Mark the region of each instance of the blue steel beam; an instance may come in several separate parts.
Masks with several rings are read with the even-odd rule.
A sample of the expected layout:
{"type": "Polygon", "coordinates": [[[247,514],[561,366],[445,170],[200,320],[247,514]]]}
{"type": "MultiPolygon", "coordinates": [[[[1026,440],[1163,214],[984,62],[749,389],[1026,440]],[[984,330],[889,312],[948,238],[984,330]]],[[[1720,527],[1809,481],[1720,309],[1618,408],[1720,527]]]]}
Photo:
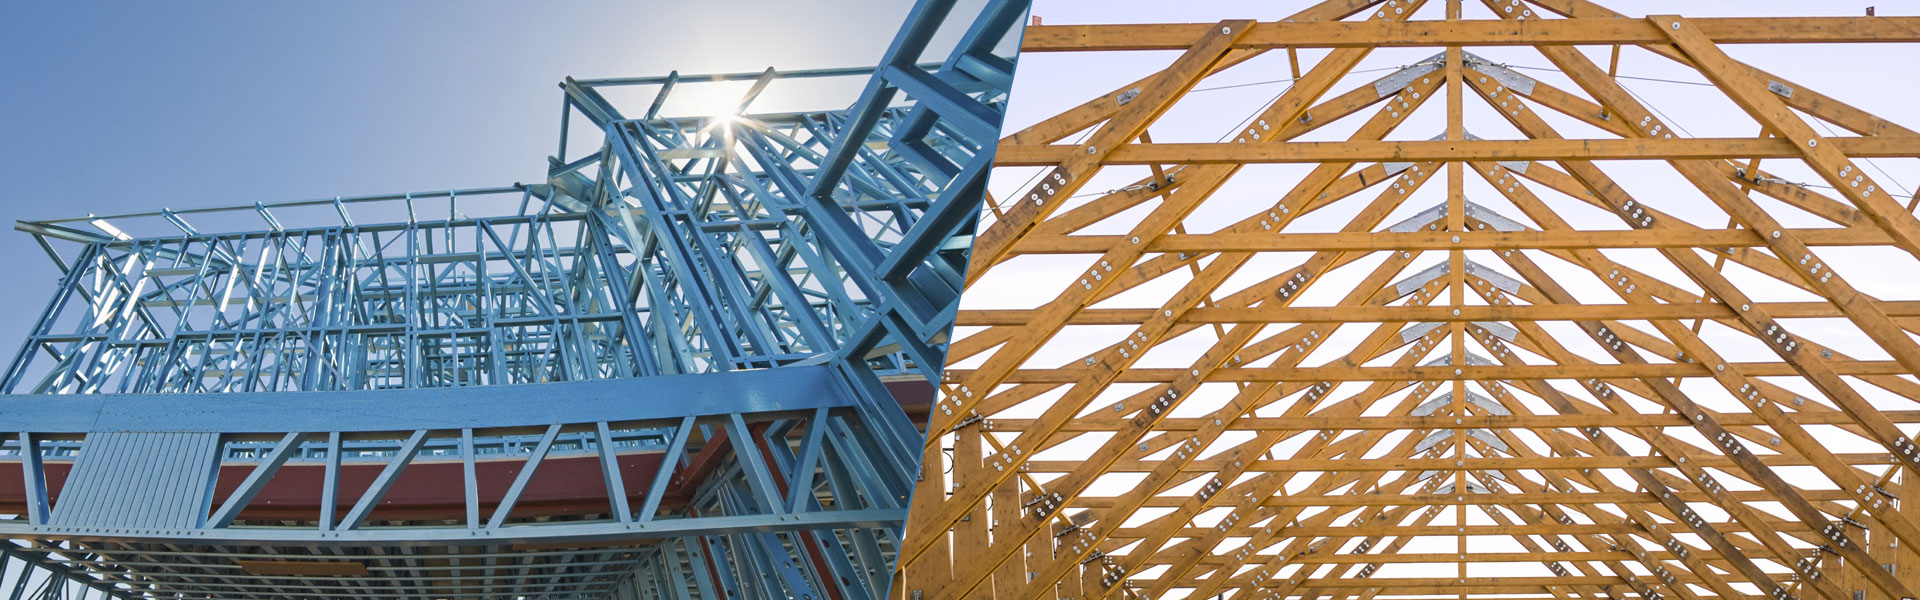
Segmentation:
{"type": "MultiPolygon", "coordinates": [[[[561,424],[548,425],[547,430],[538,443],[537,447],[529,457],[512,484],[507,494],[499,504],[493,516],[487,523],[486,528],[490,530],[497,530],[506,522],[541,462],[545,460],[561,430],[561,424]]],[[[604,425],[597,422],[596,426],[604,425]]],[[[736,420],[738,415],[732,415],[736,420]]]]}
{"type": "Polygon", "coordinates": [[[289,432],[255,467],[248,476],[207,521],[204,526],[217,528],[229,526],[238,516],[240,511],[264,488],[266,483],[280,467],[295,454],[301,440],[306,436],[305,432],[289,432]]]}
{"type": "MultiPolygon", "coordinates": [[[[411,433],[399,451],[393,455],[371,485],[367,488],[339,524],[332,527],[336,530],[350,530],[357,529],[392,488],[403,471],[412,463],[423,443],[428,432],[424,430],[417,430],[411,433]]],[[[338,485],[336,480],[328,485],[338,485]]]]}
{"type": "Polygon", "coordinates": [[[275,392],[181,395],[176,394],[0,395],[0,430],[31,431],[37,434],[80,434],[99,431],[138,431],[278,433],[296,431],[375,432],[424,430],[501,429],[552,423],[630,422],[754,413],[805,413],[815,409],[853,406],[828,366],[796,366],[739,372],[609,380],[552,385],[477,386],[452,395],[433,390],[384,390],[350,394],[275,392]]]}
{"type": "Polygon", "coordinates": [[[27,512],[26,517],[31,525],[45,525],[49,517],[49,505],[45,474],[39,442],[39,435],[33,432],[21,432],[18,437],[19,441],[19,452],[27,512]]]}

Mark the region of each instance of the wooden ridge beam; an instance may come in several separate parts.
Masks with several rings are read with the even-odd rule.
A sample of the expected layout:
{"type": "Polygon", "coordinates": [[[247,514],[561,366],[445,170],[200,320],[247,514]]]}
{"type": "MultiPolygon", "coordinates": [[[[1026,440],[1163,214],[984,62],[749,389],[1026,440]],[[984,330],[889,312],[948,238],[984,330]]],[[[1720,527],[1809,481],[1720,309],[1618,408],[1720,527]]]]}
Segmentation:
{"type": "MultiPolygon", "coordinates": [[[[1561,365],[1379,367],[1314,367],[1279,369],[1245,368],[1222,368],[1202,380],[1208,382],[1335,382],[1358,381],[1449,381],[1459,378],[1469,380],[1539,380],[1685,378],[1710,376],[1710,367],[1691,363],[1650,363],[1646,364],[1607,364],[1561,365]]],[[[1911,374],[1898,362],[1855,360],[1830,362],[1835,373],[1848,376],[1911,374]]],[[[1005,383],[1070,383],[1083,375],[1080,368],[1019,369],[1005,379],[1005,383]]],[[[1115,383],[1164,383],[1180,379],[1185,370],[1177,368],[1138,368],[1116,375],[1115,383]]],[[[1794,376],[1799,372],[1785,362],[1729,362],[1729,368],[1737,367],[1750,376],[1794,376]]],[[[968,369],[950,369],[964,375],[968,369]]]]}
{"type": "MultiPolygon", "coordinates": [[[[1574,249],[1623,248],[1761,247],[1767,245],[1760,235],[1745,229],[1705,230],[1677,232],[1621,229],[1554,232],[1539,231],[1402,232],[1250,234],[1236,233],[1208,233],[1164,236],[1146,246],[1149,252],[1293,252],[1327,250],[1352,251],[1435,250],[1574,249]]],[[[1036,235],[1024,237],[1014,250],[1019,254],[1075,254],[1100,253],[1122,238],[1114,235],[1036,235]]],[[[1877,228],[1852,227],[1799,229],[1791,230],[1810,246],[1883,246],[1891,239],[1877,228]]]]}
{"type": "MultiPolygon", "coordinates": [[[[1358,306],[1199,308],[1180,320],[1186,323],[1406,323],[1439,322],[1611,320],[1677,320],[1730,318],[1736,316],[1734,308],[1718,303],[1645,305],[1605,304],[1564,305],[1560,304],[1433,306],[1358,306]]],[[[1029,311],[1017,309],[962,311],[962,326],[1024,324],[1029,311]]],[[[1845,316],[1829,304],[1821,302],[1797,302],[1793,303],[1762,303],[1782,308],[1776,318],[1835,318],[1845,316]]],[[[1137,309],[1098,309],[1086,311],[1072,322],[1076,324],[1119,324],[1137,321],[1144,311],[1137,309]]],[[[1890,316],[1914,317],[1920,314],[1907,314],[1920,309],[1920,302],[1887,303],[1890,316]]]]}
{"type": "MultiPolygon", "coordinates": [[[[1366,314],[1367,318],[1356,318],[1357,321],[1398,322],[1411,319],[1416,313],[1401,313],[1387,310],[1400,307],[1298,307],[1285,310],[1218,307],[1197,309],[1181,320],[1190,324],[1243,322],[1251,314],[1283,316],[1302,320],[1276,319],[1277,322],[1308,322],[1320,320],[1315,314],[1331,316],[1334,311],[1351,311],[1351,317],[1366,314]]],[[[1630,318],[1664,318],[1656,315],[1686,314],[1683,318],[1732,319],[1732,309],[1722,304],[1703,304],[1693,308],[1662,308],[1650,313],[1639,313],[1627,305],[1588,305],[1585,315],[1604,315],[1610,312],[1626,315],[1638,315],[1630,318]]],[[[1025,324],[1033,312],[1028,309],[974,309],[960,311],[960,326],[1017,326],[1025,324]]],[[[1828,302],[1765,302],[1753,304],[1764,308],[1777,318],[1836,318],[1845,316],[1828,302]]],[[[1084,310],[1069,323],[1077,325],[1092,325],[1138,323],[1151,309],[1108,308],[1084,310]]],[[[1920,317],[1920,301],[1890,301],[1878,303],[1888,315],[1908,323],[1910,327],[1920,326],[1911,320],[1920,317]]],[[[1552,318],[1529,318],[1525,316],[1536,307],[1558,307],[1552,304],[1529,305],[1477,306],[1476,309],[1515,308],[1531,307],[1508,314],[1519,315],[1516,320],[1559,320],[1552,318]]],[[[1458,318],[1449,312],[1436,316],[1413,319],[1419,321],[1482,321],[1490,319],[1469,316],[1465,307],[1458,318]]]]}
{"type": "MultiPolygon", "coordinates": [[[[1585,469],[1666,468],[1674,466],[1672,458],[1657,456],[1575,456],[1571,457],[1444,459],[1440,458],[1380,458],[1255,460],[1249,470],[1261,472],[1381,471],[1476,470],[1576,470],[1585,469]]],[[[1893,455],[1884,453],[1861,453],[1839,456],[1840,461],[1855,465],[1898,465],[1893,455]]],[[[1030,473],[1057,473],[1072,470],[1074,461],[1030,461],[1030,473]]],[[[1157,461],[1123,460],[1110,467],[1109,472],[1145,472],[1158,466],[1157,461]]],[[[1183,472],[1206,473],[1220,471],[1227,461],[1202,459],[1181,467],[1183,472]]],[[[1760,459],[1769,466],[1807,466],[1812,463],[1805,457],[1770,455],[1760,459]]],[[[1702,457],[1698,461],[1701,465],[1723,469],[1734,466],[1726,458],[1702,457]]]]}
{"type": "MultiPolygon", "coordinates": [[[[1530,21],[1484,20],[1343,21],[1259,23],[1233,46],[1243,49],[1438,46],[1667,44],[1669,40],[1658,25],[1636,19],[1572,18],[1530,21]]],[[[1707,40],[1721,44],[1829,43],[1920,43],[1920,17],[1734,17],[1689,19],[1707,40]]],[[[1185,49],[1211,25],[1202,23],[1178,24],[1035,25],[1025,29],[1021,52],[1157,51],[1185,49]]]]}
{"type": "MultiPolygon", "coordinates": [[[[1635,138],[1623,139],[1438,140],[1414,141],[1296,142],[1281,144],[1201,143],[1134,143],[1111,149],[1104,165],[1325,163],[1332,162],[1501,161],[1519,161],[1691,159],[1723,160],[1729,156],[1760,158],[1799,158],[1801,154],[1795,143],[1779,138],[1635,138]]],[[[1920,138],[1879,136],[1867,138],[1832,138],[1827,145],[1851,157],[1908,157],[1920,155],[1920,138]]],[[[1076,148],[1061,146],[1012,145],[1003,143],[996,152],[996,166],[1051,166],[1074,156],[1076,148]]]]}
{"type": "MultiPolygon", "coordinates": [[[[1685,427],[1690,420],[1675,414],[1639,413],[1633,414],[1456,415],[1323,417],[1319,416],[1281,417],[1246,417],[1234,429],[1269,431],[1303,431],[1487,429],[1552,429],[1594,427],[1685,427]]],[[[1850,418],[1840,411],[1796,412],[1792,418],[1803,425],[1835,425],[1851,423],[1850,418]]],[[[1751,413],[1721,412],[1716,414],[1722,423],[1732,426],[1762,426],[1766,421],[1751,413]]],[[[1194,430],[1202,425],[1202,418],[1170,418],[1158,428],[1163,431],[1178,432],[1194,430]]],[[[1101,431],[1114,425],[1108,420],[1089,418],[1064,427],[1061,432],[1101,431]]],[[[991,419],[990,428],[997,431],[1019,431],[1034,420],[1017,418],[991,419]]],[[[1886,411],[1887,418],[1898,423],[1920,425],[1920,411],[1886,411]]],[[[1889,453],[1860,453],[1858,457],[1891,457],[1889,453]]]]}

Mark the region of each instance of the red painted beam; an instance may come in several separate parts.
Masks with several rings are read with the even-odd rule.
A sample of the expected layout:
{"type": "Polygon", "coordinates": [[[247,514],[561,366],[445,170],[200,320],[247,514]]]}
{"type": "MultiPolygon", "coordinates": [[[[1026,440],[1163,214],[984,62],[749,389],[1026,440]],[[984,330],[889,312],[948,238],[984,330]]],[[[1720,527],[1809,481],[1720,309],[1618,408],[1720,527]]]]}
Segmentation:
{"type": "MultiPolygon", "coordinates": [[[[549,457],[531,479],[518,504],[516,515],[566,516],[610,513],[610,505],[596,455],[549,457]]],[[[463,520],[466,514],[462,464],[458,461],[430,461],[412,463],[369,518],[375,520],[463,520]]],[[[308,462],[284,465],[240,515],[241,520],[318,520],[325,466],[308,462]]],[[[476,471],[482,514],[490,513],[498,504],[525,463],[519,459],[477,460],[476,471]]],[[[618,459],[630,503],[641,502],[664,454],[657,452],[621,454],[618,459]]],[[[384,468],[384,462],[342,464],[336,514],[346,512],[384,468]]],[[[23,480],[18,462],[0,462],[0,513],[25,511],[23,480]]],[[[237,463],[220,468],[214,496],[222,503],[254,469],[251,464],[237,463]]],[[[72,462],[45,462],[49,492],[56,508],[72,462]]]]}
{"type": "MultiPolygon", "coordinates": [[[[549,457],[531,479],[515,511],[516,516],[572,516],[611,512],[597,455],[549,457]]],[[[369,519],[428,521],[465,519],[464,480],[460,461],[417,461],[408,467],[369,519]]],[[[311,462],[285,465],[240,515],[240,520],[318,520],[324,466],[311,462]]],[[[684,471],[671,479],[662,508],[682,507],[732,449],[724,430],[720,430],[687,460],[684,471]]],[[[496,507],[526,461],[517,457],[477,461],[476,472],[482,514],[489,513],[496,507]]],[[[662,452],[641,452],[618,455],[618,462],[630,504],[639,507],[647,493],[646,487],[661,466],[662,452]]],[[[386,465],[378,462],[342,464],[336,514],[347,512],[386,465]]],[[[934,398],[934,387],[928,381],[891,381],[885,385],[911,419],[924,426],[934,398]]],[[[25,512],[24,486],[18,461],[0,461],[0,513],[25,512]]],[[[220,468],[215,491],[216,499],[223,502],[254,468],[251,464],[238,463],[220,468]]],[[[70,461],[48,461],[44,464],[49,495],[55,506],[73,465],[70,461]]],[[[757,439],[770,423],[749,425],[757,439]]]]}

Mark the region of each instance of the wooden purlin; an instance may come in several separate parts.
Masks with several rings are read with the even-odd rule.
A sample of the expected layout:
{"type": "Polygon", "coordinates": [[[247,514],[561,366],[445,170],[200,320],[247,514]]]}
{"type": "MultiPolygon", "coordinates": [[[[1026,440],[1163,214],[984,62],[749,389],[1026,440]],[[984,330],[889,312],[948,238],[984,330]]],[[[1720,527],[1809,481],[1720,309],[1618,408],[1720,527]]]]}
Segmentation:
{"type": "MultiPolygon", "coordinates": [[[[1668,41],[1657,26],[1644,21],[1593,18],[1543,21],[1388,21],[1294,22],[1261,23],[1235,46],[1246,49],[1423,46],[1467,45],[1472,46],[1522,45],[1663,44],[1668,41]]],[[[1695,19],[1704,35],[1722,43],[1832,43],[1910,41],[1920,38],[1920,17],[1865,19],[1841,17],[1814,17],[1779,19],[1734,17],[1695,19]]],[[[1024,38],[1023,52],[1181,50],[1207,26],[1200,24],[1132,24],[1128,25],[1062,25],[1038,27],[1024,38]]]]}
{"type": "Polygon", "coordinates": [[[1912,598],[1920,585],[1920,522],[1905,504],[1920,457],[1909,432],[1920,430],[1920,298],[1873,297],[1848,282],[1873,277],[1854,261],[1831,267],[1821,255],[1863,251],[1904,261],[1920,256],[1920,222],[1866,157],[1920,157],[1920,133],[1725,55],[1721,44],[1920,42],[1912,18],[1631,18],[1583,0],[1334,0],[1260,23],[1029,27],[1026,51],[1180,50],[1174,65],[1005,137],[997,165],[1042,169],[1041,180],[982,223],[967,294],[1026,256],[1083,257],[1088,267],[1060,293],[1017,308],[963,302],[895,580],[897,598],[1359,598],[1455,597],[1832,600],[1912,598]],[[1762,134],[1750,138],[1685,136],[1617,82],[1619,62],[1602,66],[1570,44],[1626,46],[1696,70],[1762,134]],[[1155,143],[1147,129],[1209,76],[1278,60],[1252,60],[1277,48],[1290,52],[1292,86],[1219,143],[1155,143]],[[1615,159],[1663,163],[1703,197],[1631,192],[1638,182],[1609,168],[1615,159]],[[1574,84],[1565,90],[1468,53],[1486,46],[1532,49],[1574,84]],[[1424,45],[1438,56],[1351,88],[1369,50],[1424,45]],[[1255,163],[1305,163],[1272,198],[1251,198],[1227,184],[1255,163]],[[1103,167],[1145,166],[1153,175],[1100,195],[1081,192],[1103,167]],[[1398,127],[1421,110],[1447,115],[1444,132],[1398,127]],[[1202,206],[1239,219],[1204,227],[1183,223],[1202,206]],[[1813,190],[1777,176],[1812,169],[1832,190],[1813,190]],[[1604,135],[1565,140],[1554,125],[1570,119],[1604,135]],[[1482,140],[1474,127],[1518,131],[1524,139],[1482,140]],[[1295,48],[1331,48],[1302,71],[1295,48]],[[1853,334],[1838,343],[1809,318],[1853,334]]]}

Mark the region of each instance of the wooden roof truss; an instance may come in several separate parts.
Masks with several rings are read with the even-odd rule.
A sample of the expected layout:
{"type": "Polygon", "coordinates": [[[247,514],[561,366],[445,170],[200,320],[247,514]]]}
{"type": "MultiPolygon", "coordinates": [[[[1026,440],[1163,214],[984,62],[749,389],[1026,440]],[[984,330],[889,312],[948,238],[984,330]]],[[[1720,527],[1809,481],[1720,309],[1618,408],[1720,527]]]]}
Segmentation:
{"type": "Polygon", "coordinates": [[[1920,512],[1907,507],[1920,454],[1910,437],[1920,423],[1920,298],[1875,297],[1849,283],[1888,275],[1822,258],[1873,249],[1901,266],[1920,254],[1920,219],[1864,159],[1920,155],[1916,132],[1727,56],[1724,43],[1920,42],[1920,19],[1627,17],[1583,0],[1484,0],[1468,19],[1458,0],[1330,0],[1269,23],[1031,26],[1023,52],[1177,50],[1166,68],[1003,138],[996,163],[1007,176],[1033,180],[984,215],[967,280],[970,286],[1027,257],[1077,257],[1085,271],[1020,308],[964,301],[893,588],[897,598],[1374,598],[1437,596],[1573,598],[1913,598],[1920,587],[1920,512]],[[1206,79],[1271,51],[1289,55],[1292,85],[1221,143],[1154,143],[1148,129],[1206,79]],[[1758,126],[1755,137],[1698,138],[1681,134],[1615,78],[1622,45],[1692,67],[1758,126]],[[1466,51],[1466,47],[1531,46],[1573,86],[1558,86],[1466,51]],[[1370,81],[1351,77],[1371,51],[1386,46],[1434,46],[1440,54],[1370,81]],[[1609,162],[1658,161],[1698,193],[1648,193],[1609,162]],[[1258,163],[1305,163],[1282,188],[1255,195],[1228,182],[1258,163]],[[1469,133],[1469,102],[1502,116],[1512,139],[1480,139],[1469,133]],[[1417,110],[1445,111],[1446,130],[1435,137],[1397,127],[1417,110]],[[1146,175],[1105,193],[1088,184],[1105,170],[1146,175]],[[1188,227],[1188,218],[1224,205],[1238,221],[1188,227]],[[1789,183],[1772,171],[1817,174],[1823,189],[1789,183]],[[1605,134],[1566,140],[1561,132],[1572,121],[1605,134]],[[1410,199],[1427,185],[1446,188],[1443,203],[1410,199]],[[1336,122],[1347,139],[1303,142],[1336,122]],[[1612,46],[1612,65],[1574,46],[1612,46]],[[1467,198],[1467,180],[1483,180],[1494,193],[1467,198]],[[1302,66],[1301,48],[1331,48],[1302,66]],[[1059,351],[1090,338],[1094,351],[1059,351]]]}

